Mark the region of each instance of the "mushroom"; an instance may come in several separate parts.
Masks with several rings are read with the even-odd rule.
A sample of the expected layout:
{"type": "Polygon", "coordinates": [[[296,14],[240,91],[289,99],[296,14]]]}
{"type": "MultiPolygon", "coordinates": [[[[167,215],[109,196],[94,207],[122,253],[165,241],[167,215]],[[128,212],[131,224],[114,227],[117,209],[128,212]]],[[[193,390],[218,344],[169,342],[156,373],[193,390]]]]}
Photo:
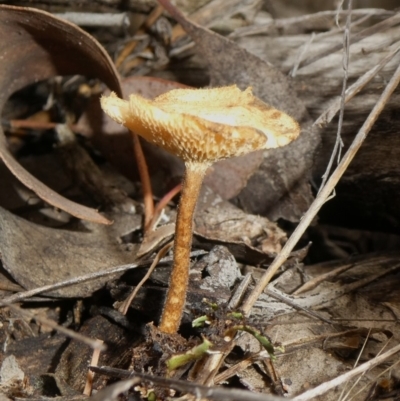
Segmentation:
{"type": "Polygon", "coordinates": [[[128,101],[120,99],[113,93],[101,98],[102,109],[115,121],[122,124],[151,143],[161,147],[182,159],[185,164],[185,172],[176,223],[174,246],[174,260],[170,283],[159,327],[161,331],[168,333],[177,333],[183,312],[188,284],[192,238],[193,216],[197,200],[205,173],[214,162],[231,157],[245,154],[256,150],[275,148],[286,145],[298,137],[300,130],[298,123],[288,115],[275,109],[254,96],[250,87],[243,91],[235,85],[208,89],[175,89],[150,100],[134,94],[130,96],[128,101]]]}

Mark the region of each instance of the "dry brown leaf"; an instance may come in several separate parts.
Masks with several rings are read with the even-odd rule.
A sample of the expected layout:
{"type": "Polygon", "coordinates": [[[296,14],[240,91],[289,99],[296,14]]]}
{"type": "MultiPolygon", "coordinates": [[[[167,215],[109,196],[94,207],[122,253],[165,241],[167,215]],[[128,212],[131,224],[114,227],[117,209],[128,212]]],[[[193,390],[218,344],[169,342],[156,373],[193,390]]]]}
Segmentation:
{"type": "MultiPolygon", "coordinates": [[[[58,75],[72,75],[76,74],[99,78],[117,93],[122,94],[118,76],[111,60],[100,44],[88,34],[74,25],[37,9],[0,5],[0,35],[8,40],[0,41],[0,51],[2,68],[0,74],[0,113],[9,97],[16,91],[30,84],[58,75]]],[[[25,170],[14,158],[8,149],[7,142],[2,129],[0,129],[0,156],[3,161],[12,172],[23,184],[32,190],[40,197],[52,205],[65,211],[79,218],[103,224],[111,224],[109,220],[94,210],[71,201],[61,196],[49,188],[25,170]]]]}
{"type": "MultiPolygon", "coordinates": [[[[87,337],[100,339],[107,343],[107,350],[101,353],[100,360],[100,365],[114,366],[120,364],[128,364],[131,356],[128,350],[133,341],[132,334],[130,337],[123,328],[103,316],[99,315],[86,320],[79,332],[87,337]]],[[[55,375],[63,380],[74,389],[82,392],[85,385],[85,381],[88,369],[88,361],[90,361],[92,350],[84,344],[77,341],[71,341],[67,348],[59,356],[59,363],[56,370],[55,375]]],[[[100,376],[96,375],[94,379],[95,387],[104,379],[100,376]]]]}
{"type": "Polygon", "coordinates": [[[276,224],[263,217],[247,214],[238,208],[226,202],[224,202],[203,211],[195,216],[195,232],[206,237],[223,241],[236,243],[242,242],[250,246],[257,244],[262,251],[269,255],[276,254],[281,250],[282,245],[286,240],[286,233],[279,228],[276,224]]]}
{"type": "Polygon", "coordinates": [[[229,159],[218,162],[210,168],[210,171],[205,178],[204,183],[212,189],[216,193],[224,199],[231,199],[238,195],[243,188],[245,188],[250,178],[260,166],[263,160],[263,151],[257,151],[250,154],[240,156],[233,159],[229,159]]]}
{"type": "MultiPolygon", "coordinates": [[[[52,284],[85,274],[97,272],[116,265],[131,263],[135,257],[129,252],[124,252],[117,243],[106,226],[94,226],[92,232],[76,232],[45,227],[34,224],[12,214],[0,207],[0,250],[2,265],[19,284],[27,289],[31,289],[42,286],[52,284]]],[[[70,287],[66,287],[52,292],[50,296],[73,297],[87,297],[111,279],[108,277],[70,287]]]]}

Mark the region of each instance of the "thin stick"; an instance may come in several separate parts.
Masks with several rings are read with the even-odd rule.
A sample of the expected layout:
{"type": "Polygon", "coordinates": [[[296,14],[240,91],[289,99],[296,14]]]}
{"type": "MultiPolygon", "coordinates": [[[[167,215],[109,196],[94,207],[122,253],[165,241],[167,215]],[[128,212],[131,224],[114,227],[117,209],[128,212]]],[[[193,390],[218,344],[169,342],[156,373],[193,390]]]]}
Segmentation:
{"type": "MultiPolygon", "coordinates": [[[[382,59],[379,63],[365,73],[353,84],[346,90],[345,97],[345,102],[347,103],[365,87],[382,69],[400,50],[400,46],[399,46],[382,59]]],[[[332,120],[340,108],[341,101],[342,97],[337,97],[337,99],[332,103],[328,109],[323,112],[313,124],[315,126],[323,127],[329,124],[332,120]]]]}
{"type": "MultiPolygon", "coordinates": [[[[87,375],[86,383],[84,389],[83,394],[87,396],[90,396],[92,392],[93,381],[95,373],[91,370],[89,368],[87,375]]],[[[97,366],[98,364],[99,359],[101,351],[99,349],[95,349],[93,352],[92,357],[90,364],[92,366],[97,366]]],[[[101,340],[95,339],[101,344],[103,344],[103,340],[101,340]]]]}
{"type": "Polygon", "coordinates": [[[128,29],[130,25],[130,21],[129,16],[127,12],[117,13],[106,13],[84,12],[66,12],[62,13],[55,13],[54,15],[60,18],[64,19],[73,23],[80,26],[89,27],[101,27],[102,29],[109,28],[115,28],[128,29]]]}
{"type": "MultiPolygon", "coordinates": [[[[25,300],[39,294],[56,290],[62,288],[83,283],[89,281],[108,276],[119,274],[129,270],[146,266],[151,264],[151,260],[145,259],[135,263],[117,266],[101,271],[93,273],[90,273],[70,279],[47,285],[18,293],[0,300],[0,307],[25,300]]],[[[193,257],[205,254],[207,252],[200,250],[191,252],[193,257]]],[[[172,261],[172,257],[167,257],[160,260],[160,263],[167,263],[172,261]]]]}
{"type": "Polygon", "coordinates": [[[166,333],[175,333],[178,331],[182,316],[185,302],[189,276],[190,258],[193,230],[193,217],[196,204],[206,170],[210,165],[207,163],[186,162],[186,168],[178,210],[174,243],[174,263],[165,305],[163,311],[159,328],[162,331],[166,333]]]}
{"type": "MultiPolygon", "coordinates": [[[[346,396],[345,394],[347,385],[349,384],[348,380],[343,387],[338,401],[345,401],[348,396],[358,383],[361,378],[363,377],[366,372],[363,372],[357,379],[353,384],[347,394],[346,396]],[[344,395],[344,400],[343,398],[344,395]]],[[[368,333],[359,352],[356,360],[353,366],[354,369],[357,366],[367,344],[371,334],[371,328],[369,328],[368,333]]],[[[381,352],[377,355],[378,356],[381,352]]]]}
{"type": "MultiPolygon", "coordinates": [[[[315,21],[319,21],[328,19],[337,15],[338,11],[329,10],[331,11],[323,11],[312,14],[300,15],[302,16],[288,18],[276,19],[261,25],[253,25],[246,27],[238,28],[227,37],[233,38],[237,38],[268,33],[273,26],[276,29],[287,28],[288,26],[305,23],[310,24],[315,21]]],[[[356,17],[361,16],[359,17],[369,16],[385,18],[394,15],[396,12],[377,8],[364,8],[362,9],[356,9],[351,13],[356,17]]],[[[344,17],[348,11],[340,11],[339,15],[344,17]]]]}
{"type": "Polygon", "coordinates": [[[311,280],[310,280],[305,283],[295,291],[291,294],[295,296],[311,290],[315,288],[321,283],[342,273],[350,269],[356,265],[353,263],[348,263],[350,264],[345,264],[336,268],[332,270],[327,273],[321,274],[311,280]]]}
{"type": "MultiPolygon", "coordinates": [[[[141,382],[140,378],[135,377],[135,378],[130,379],[122,381],[119,381],[104,388],[99,391],[94,395],[90,399],[90,401],[97,401],[116,400],[121,399],[120,395],[141,382]]],[[[93,367],[96,368],[98,367],[93,367]]]]}
{"type": "Polygon", "coordinates": [[[243,371],[248,367],[254,363],[256,361],[262,358],[259,352],[258,354],[252,355],[231,366],[222,372],[215,376],[214,380],[214,384],[220,384],[221,382],[225,382],[233,376],[243,371]]]}
{"type": "Polygon", "coordinates": [[[87,345],[96,350],[105,350],[106,348],[102,341],[92,339],[74,331],[59,325],[53,321],[49,319],[35,315],[31,312],[27,310],[19,308],[18,306],[10,304],[6,306],[11,309],[15,312],[27,318],[32,319],[41,324],[49,327],[67,336],[68,337],[81,342],[87,345]]]}
{"type": "MultiPolygon", "coordinates": [[[[353,261],[350,263],[345,264],[335,268],[332,266],[331,270],[326,273],[321,274],[305,283],[295,291],[291,294],[294,296],[299,295],[305,292],[310,291],[316,287],[323,282],[333,278],[350,269],[357,266],[363,266],[363,268],[376,265],[382,261],[386,261],[386,257],[371,257],[368,262],[364,263],[360,263],[357,261],[353,261]]],[[[325,265],[323,263],[319,265],[325,265]]]]}
{"type": "Polygon", "coordinates": [[[310,317],[321,321],[329,324],[333,324],[333,321],[330,320],[312,310],[306,308],[296,303],[296,301],[289,298],[281,294],[275,289],[275,291],[271,290],[266,290],[266,294],[271,297],[276,299],[286,304],[296,310],[300,311],[304,313],[310,317]]]}
{"type": "Polygon", "coordinates": [[[383,92],[377,103],[372,110],[347,151],[327,182],[324,188],[323,187],[287,242],[262,277],[247,299],[242,309],[245,314],[249,314],[254,304],[275,273],[286,260],[306,229],[330,195],[332,191],[344,173],[365,140],[369,132],[379,116],[390,97],[400,82],[400,65],[396,70],[390,81],[383,92]]]}
{"type": "Polygon", "coordinates": [[[356,376],[378,365],[383,362],[387,359],[400,351],[400,345],[397,345],[390,350],[383,354],[379,356],[374,358],[369,361],[350,371],[318,386],[298,396],[293,398],[292,401],[307,401],[321,395],[356,376]]]}
{"type": "Polygon", "coordinates": [[[141,144],[138,135],[132,132],[133,138],[133,142],[134,152],[138,168],[140,179],[142,185],[142,189],[144,201],[144,230],[148,227],[154,213],[154,207],[153,196],[148,168],[141,144]]]}
{"type": "Polygon", "coordinates": [[[172,241],[163,246],[158,252],[154,260],[145,275],[135,288],[130,295],[122,304],[119,308],[119,311],[124,315],[126,315],[133,300],[136,296],[138,292],[143,285],[148,279],[151,275],[159,262],[165,255],[169,251],[172,246],[173,242],[172,241]]]}
{"type": "MultiPolygon", "coordinates": [[[[264,394],[253,393],[247,390],[244,390],[232,388],[210,387],[191,382],[187,380],[178,380],[136,372],[101,366],[103,367],[88,367],[92,370],[101,374],[121,378],[139,378],[143,381],[156,384],[161,387],[173,389],[182,392],[193,394],[196,400],[202,399],[206,399],[218,401],[288,401],[285,398],[269,394],[262,393],[264,394]]],[[[102,396],[101,400],[107,399],[102,396]]]]}
{"type": "MultiPolygon", "coordinates": [[[[376,382],[378,378],[382,377],[382,376],[388,372],[388,371],[393,370],[394,367],[400,363],[400,360],[399,360],[394,363],[394,364],[390,366],[379,374],[378,376],[373,379],[375,380],[370,380],[370,382],[376,382]]],[[[366,387],[370,385],[372,383],[367,383],[358,391],[351,397],[349,401],[353,400],[356,396],[366,389],[366,387]]],[[[344,399],[343,401],[345,401],[344,399]]]]}
{"type": "MultiPolygon", "coordinates": [[[[149,260],[144,260],[133,264],[122,265],[98,272],[90,273],[70,279],[47,285],[18,293],[5,298],[0,301],[0,306],[5,306],[12,303],[19,302],[32,297],[36,295],[66,287],[83,283],[89,281],[108,276],[124,272],[128,270],[136,268],[147,265],[151,263],[149,260]]],[[[170,258],[167,258],[162,261],[170,261],[170,258]]]]}
{"type": "MultiPolygon", "coordinates": [[[[379,32],[383,32],[396,25],[400,23],[400,14],[394,14],[393,16],[388,18],[362,30],[353,35],[349,43],[351,45],[357,43],[363,39],[371,36],[379,32]]],[[[299,70],[304,67],[329,55],[337,51],[341,48],[342,44],[333,44],[327,48],[322,49],[318,54],[310,55],[310,57],[305,59],[300,63],[299,70]]]]}
{"type": "MultiPolygon", "coordinates": [[[[324,187],[327,180],[329,176],[336,157],[337,156],[339,162],[341,154],[341,151],[344,145],[341,137],[344,115],[346,91],[347,84],[348,78],[348,71],[350,55],[349,53],[350,41],[350,33],[352,10],[352,0],[348,0],[348,11],[345,28],[343,36],[344,45],[343,58],[343,68],[344,74],[343,78],[342,87],[339,116],[337,131],[336,135],[336,139],[332,153],[326,170],[322,177],[322,182],[320,187],[320,191],[324,187]]],[[[339,15],[337,13],[337,21],[339,15]]]]}
{"type": "Polygon", "coordinates": [[[146,231],[150,231],[154,229],[157,222],[162,211],[173,198],[180,192],[182,188],[182,184],[179,184],[176,186],[166,194],[161,199],[156,205],[154,209],[153,217],[149,223],[149,225],[146,229],[146,231]]]}
{"type": "MultiPolygon", "coordinates": [[[[305,44],[302,46],[299,54],[296,58],[296,60],[289,74],[290,76],[295,77],[297,73],[299,65],[304,58],[308,51],[308,47],[313,43],[319,41],[324,38],[330,37],[339,33],[344,29],[337,27],[328,31],[316,34],[313,32],[312,34],[305,44]]],[[[351,23],[351,27],[355,27],[363,23],[370,18],[373,14],[366,14],[357,19],[351,23]]],[[[340,14],[341,16],[341,12],[338,10],[336,14],[336,18],[337,20],[340,14]]],[[[353,9],[352,12],[353,15],[353,9]]]]}

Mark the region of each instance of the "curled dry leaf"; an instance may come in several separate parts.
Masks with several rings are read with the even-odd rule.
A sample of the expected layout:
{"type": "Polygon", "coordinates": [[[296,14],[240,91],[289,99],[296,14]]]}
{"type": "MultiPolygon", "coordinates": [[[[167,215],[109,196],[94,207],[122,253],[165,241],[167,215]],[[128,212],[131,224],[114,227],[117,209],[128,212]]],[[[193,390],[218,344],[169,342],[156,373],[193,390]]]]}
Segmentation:
{"type": "MultiPolygon", "coordinates": [[[[74,25],[37,9],[0,5],[0,36],[7,39],[0,42],[1,69],[0,74],[0,114],[8,98],[16,91],[30,84],[58,75],[72,75],[76,74],[99,78],[113,90],[122,95],[122,91],[117,73],[110,58],[98,42],[88,34],[74,25]]],[[[6,139],[0,127],[0,157],[14,175],[26,186],[32,190],[40,197],[52,205],[65,211],[79,218],[99,223],[110,224],[109,220],[94,210],[71,201],[61,196],[42,183],[24,169],[14,158],[8,149],[6,139]]]]}
{"type": "Polygon", "coordinates": [[[242,244],[253,248],[256,241],[260,252],[264,254],[265,259],[275,254],[279,253],[283,244],[287,240],[286,233],[279,228],[276,224],[263,217],[247,214],[238,208],[228,202],[222,202],[205,210],[195,215],[195,233],[210,240],[218,240],[230,244],[242,244]]]}

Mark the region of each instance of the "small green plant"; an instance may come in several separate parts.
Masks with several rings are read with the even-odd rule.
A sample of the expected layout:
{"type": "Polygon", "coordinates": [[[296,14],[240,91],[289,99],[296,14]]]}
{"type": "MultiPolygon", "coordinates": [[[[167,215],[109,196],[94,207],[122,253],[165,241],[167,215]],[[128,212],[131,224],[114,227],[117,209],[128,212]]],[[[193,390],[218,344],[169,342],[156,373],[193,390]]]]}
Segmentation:
{"type": "Polygon", "coordinates": [[[194,347],[185,353],[176,355],[167,360],[167,366],[169,371],[174,370],[188,363],[201,358],[207,353],[212,345],[210,341],[203,337],[203,342],[199,345],[194,347]]]}

